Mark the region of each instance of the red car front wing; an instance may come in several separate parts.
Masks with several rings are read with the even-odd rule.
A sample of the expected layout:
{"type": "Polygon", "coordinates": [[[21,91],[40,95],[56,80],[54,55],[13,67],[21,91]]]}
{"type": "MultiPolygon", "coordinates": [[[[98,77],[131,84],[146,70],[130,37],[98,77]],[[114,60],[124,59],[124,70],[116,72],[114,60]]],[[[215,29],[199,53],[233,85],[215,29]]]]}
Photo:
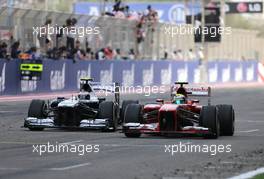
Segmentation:
{"type": "Polygon", "coordinates": [[[123,125],[123,132],[126,133],[136,133],[155,134],[159,135],[166,134],[175,134],[194,135],[203,135],[212,134],[208,128],[192,126],[188,126],[184,127],[180,130],[170,131],[161,131],[160,128],[159,123],[142,124],[138,123],[127,123],[123,125]]]}

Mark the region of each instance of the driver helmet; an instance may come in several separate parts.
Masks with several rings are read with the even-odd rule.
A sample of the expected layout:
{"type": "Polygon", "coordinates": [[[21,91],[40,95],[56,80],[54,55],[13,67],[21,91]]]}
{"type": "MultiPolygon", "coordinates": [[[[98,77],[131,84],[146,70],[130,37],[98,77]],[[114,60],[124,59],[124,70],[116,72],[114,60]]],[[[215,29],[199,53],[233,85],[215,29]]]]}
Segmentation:
{"type": "Polygon", "coordinates": [[[174,103],[177,104],[184,104],[185,102],[185,96],[183,94],[179,94],[177,93],[174,97],[174,103]]]}
{"type": "Polygon", "coordinates": [[[86,92],[84,93],[82,93],[82,92],[78,94],[78,98],[81,100],[90,100],[90,94],[86,92]]]}

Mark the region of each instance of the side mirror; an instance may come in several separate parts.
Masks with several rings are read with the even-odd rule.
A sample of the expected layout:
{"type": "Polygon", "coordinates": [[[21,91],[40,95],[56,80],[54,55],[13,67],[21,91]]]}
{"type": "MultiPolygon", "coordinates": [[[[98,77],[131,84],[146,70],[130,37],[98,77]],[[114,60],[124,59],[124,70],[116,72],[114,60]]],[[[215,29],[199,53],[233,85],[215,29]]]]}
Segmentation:
{"type": "Polygon", "coordinates": [[[164,103],[164,100],[162,99],[156,99],[156,102],[163,103],[164,103]]]}

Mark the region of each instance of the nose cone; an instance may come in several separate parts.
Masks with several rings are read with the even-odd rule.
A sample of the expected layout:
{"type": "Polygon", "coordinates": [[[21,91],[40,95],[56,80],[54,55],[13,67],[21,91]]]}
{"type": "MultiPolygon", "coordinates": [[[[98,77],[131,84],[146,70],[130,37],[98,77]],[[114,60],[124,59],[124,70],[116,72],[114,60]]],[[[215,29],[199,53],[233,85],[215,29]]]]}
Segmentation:
{"type": "Polygon", "coordinates": [[[160,111],[176,111],[179,105],[175,104],[164,104],[160,109],[160,111]]]}

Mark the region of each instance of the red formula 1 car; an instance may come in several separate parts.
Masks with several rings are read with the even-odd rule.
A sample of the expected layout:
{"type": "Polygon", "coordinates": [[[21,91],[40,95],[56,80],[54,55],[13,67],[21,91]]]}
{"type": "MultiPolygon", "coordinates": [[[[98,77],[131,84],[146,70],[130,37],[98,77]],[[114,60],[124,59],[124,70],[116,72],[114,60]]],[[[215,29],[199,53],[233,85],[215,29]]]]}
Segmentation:
{"type": "Polygon", "coordinates": [[[221,135],[226,136],[232,136],[234,133],[234,125],[235,117],[232,105],[217,105],[215,106],[210,104],[211,91],[211,87],[205,88],[187,88],[183,86],[189,83],[186,82],[177,82],[172,86],[171,95],[171,101],[165,102],[161,99],[157,99],[157,103],[143,105],[137,104],[130,104],[126,107],[122,132],[128,137],[140,137],[142,133],[149,134],[165,135],[166,136],[174,134],[202,136],[206,138],[217,138],[221,135]],[[193,96],[208,96],[208,105],[203,106],[199,105],[199,101],[189,98],[193,96]]]}

